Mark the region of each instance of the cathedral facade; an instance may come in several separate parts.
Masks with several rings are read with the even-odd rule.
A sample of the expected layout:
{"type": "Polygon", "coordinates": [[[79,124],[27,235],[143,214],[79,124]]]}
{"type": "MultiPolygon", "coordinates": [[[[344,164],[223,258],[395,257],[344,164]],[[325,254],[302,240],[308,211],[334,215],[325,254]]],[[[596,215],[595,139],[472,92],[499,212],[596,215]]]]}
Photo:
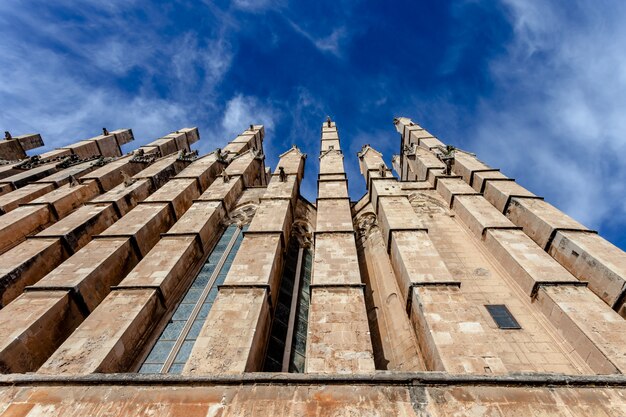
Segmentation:
{"type": "Polygon", "coordinates": [[[318,173],[305,171],[307,156],[295,146],[281,154],[275,169],[265,166],[263,125],[251,125],[223,148],[201,156],[191,146],[200,139],[197,128],[182,128],[124,155],[120,147],[134,139],[131,129],[116,130],[32,157],[25,152],[44,144],[39,134],[14,137],[7,132],[0,148],[0,417],[71,416],[469,416],[624,416],[626,408],[626,253],[467,151],[446,144],[406,117],[394,119],[400,150],[389,168],[380,152],[366,144],[356,156],[343,154],[337,125],[330,118],[321,125],[320,156],[318,173]],[[367,191],[358,201],[350,200],[344,158],[357,158],[367,191]],[[312,203],[299,194],[304,174],[317,176],[317,200],[312,203]]]}

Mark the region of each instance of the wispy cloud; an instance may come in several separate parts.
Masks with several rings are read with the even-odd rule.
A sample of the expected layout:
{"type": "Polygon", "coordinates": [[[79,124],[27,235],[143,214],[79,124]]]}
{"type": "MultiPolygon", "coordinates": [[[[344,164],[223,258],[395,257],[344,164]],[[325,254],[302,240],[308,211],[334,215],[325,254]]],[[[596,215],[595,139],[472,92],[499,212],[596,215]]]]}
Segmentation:
{"type": "Polygon", "coordinates": [[[626,224],[626,208],[623,203],[626,192],[626,161],[622,157],[626,148],[626,138],[623,133],[626,128],[626,96],[622,93],[626,88],[626,55],[622,52],[626,39],[626,3],[611,1],[609,7],[598,8],[596,2],[589,1],[536,3],[519,0],[504,0],[515,35],[505,54],[491,62],[491,71],[496,90],[494,95],[484,99],[466,139],[466,145],[495,166],[501,167],[507,173],[590,227],[596,228],[612,224],[626,224]]]}
{"type": "Polygon", "coordinates": [[[322,52],[329,53],[339,57],[341,56],[341,50],[343,43],[347,38],[348,33],[345,27],[342,26],[334,28],[328,36],[319,37],[306,30],[301,26],[291,20],[287,20],[296,33],[298,33],[312,43],[316,48],[322,52]]]}

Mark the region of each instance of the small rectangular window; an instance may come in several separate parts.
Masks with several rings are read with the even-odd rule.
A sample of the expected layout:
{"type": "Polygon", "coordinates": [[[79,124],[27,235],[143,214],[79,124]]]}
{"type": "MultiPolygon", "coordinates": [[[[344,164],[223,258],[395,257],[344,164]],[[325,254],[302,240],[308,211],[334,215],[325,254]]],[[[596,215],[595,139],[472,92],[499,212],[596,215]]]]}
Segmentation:
{"type": "Polygon", "coordinates": [[[505,305],[485,305],[485,307],[492,317],[493,319],[500,329],[521,329],[521,327],[505,305]]]}

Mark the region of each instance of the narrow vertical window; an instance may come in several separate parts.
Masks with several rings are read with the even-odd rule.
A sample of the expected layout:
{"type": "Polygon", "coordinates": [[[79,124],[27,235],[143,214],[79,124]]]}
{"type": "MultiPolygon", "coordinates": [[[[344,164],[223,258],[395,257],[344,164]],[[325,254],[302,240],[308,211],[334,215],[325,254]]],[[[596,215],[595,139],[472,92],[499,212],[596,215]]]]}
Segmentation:
{"type": "Polygon", "coordinates": [[[292,238],[285,258],[284,267],[269,340],[264,366],[264,370],[268,372],[304,372],[309,302],[309,288],[312,264],[312,253],[310,249],[302,246],[296,238],[292,238]]]}
{"type": "Polygon", "coordinates": [[[243,238],[241,231],[236,225],[231,225],[224,232],[181,301],[146,359],[139,369],[139,373],[180,373],[189,357],[193,346],[217,295],[218,288],[224,281],[243,238]]]}

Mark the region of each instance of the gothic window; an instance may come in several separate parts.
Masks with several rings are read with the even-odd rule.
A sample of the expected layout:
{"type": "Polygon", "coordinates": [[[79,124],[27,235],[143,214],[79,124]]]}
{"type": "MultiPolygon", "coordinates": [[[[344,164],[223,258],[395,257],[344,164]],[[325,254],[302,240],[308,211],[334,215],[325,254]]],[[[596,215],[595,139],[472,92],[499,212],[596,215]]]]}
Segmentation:
{"type": "Polygon", "coordinates": [[[522,328],[505,305],[485,305],[485,307],[490,314],[493,319],[500,329],[520,329],[522,328]]]}
{"type": "Polygon", "coordinates": [[[284,267],[269,340],[264,366],[264,372],[293,372],[300,373],[304,372],[310,291],[309,287],[312,269],[312,252],[308,247],[304,247],[298,238],[292,236],[285,260],[284,267]]]}
{"type": "Polygon", "coordinates": [[[225,230],[180,303],[176,308],[172,316],[139,370],[140,373],[180,373],[189,357],[193,346],[217,295],[218,288],[224,281],[243,238],[242,229],[233,224],[225,230]]]}

